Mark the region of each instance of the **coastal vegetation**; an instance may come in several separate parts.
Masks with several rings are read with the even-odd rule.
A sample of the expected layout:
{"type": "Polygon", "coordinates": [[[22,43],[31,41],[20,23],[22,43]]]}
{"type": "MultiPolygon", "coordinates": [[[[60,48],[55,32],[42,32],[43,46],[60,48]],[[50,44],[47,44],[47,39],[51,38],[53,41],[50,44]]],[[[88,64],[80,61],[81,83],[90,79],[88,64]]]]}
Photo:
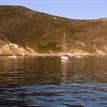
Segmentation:
{"type": "Polygon", "coordinates": [[[101,54],[106,55],[107,53],[107,19],[105,18],[90,20],[77,20],[60,17],[47,14],[35,11],[24,7],[18,6],[0,6],[0,55],[8,55],[12,54],[12,52],[10,48],[8,43],[12,44],[14,47],[15,51],[17,55],[22,55],[41,54],[57,54],[62,53],[63,47],[63,37],[64,31],[66,34],[67,48],[67,52],[71,54],[101,54]]]}

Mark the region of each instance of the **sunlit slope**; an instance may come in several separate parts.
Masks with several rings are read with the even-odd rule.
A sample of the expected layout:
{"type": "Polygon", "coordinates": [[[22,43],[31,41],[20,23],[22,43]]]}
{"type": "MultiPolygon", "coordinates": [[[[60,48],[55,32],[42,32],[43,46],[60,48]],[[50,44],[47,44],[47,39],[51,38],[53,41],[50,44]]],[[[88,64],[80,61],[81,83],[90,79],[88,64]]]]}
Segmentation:
{"type": "Polygon", "coordinates": [[[88,20],[76,20],[59,17],[46,14],[34,11],[24,7],[16,6],[0,6],[0,45],[1,49],[0,51],[0,55],[6,55],[11,54],[13,53],[11,49],[9,47],[9,43],[13,45],[14,45],[15,52],[19,55],[26,55],[39,53],[52,54],[52,53],[56,54],[63,52],[63,37],[64,31],[66,34],[67,48],[68,53],[81,54],[106,54],[107,52],[107,21],[106,19],[88,20]]]}

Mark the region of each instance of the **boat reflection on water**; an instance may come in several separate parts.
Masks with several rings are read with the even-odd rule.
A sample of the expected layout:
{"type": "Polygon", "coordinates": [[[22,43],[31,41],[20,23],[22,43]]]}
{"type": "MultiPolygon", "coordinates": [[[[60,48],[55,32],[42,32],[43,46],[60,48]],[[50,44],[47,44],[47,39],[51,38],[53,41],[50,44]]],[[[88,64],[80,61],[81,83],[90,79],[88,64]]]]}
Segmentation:
{"type": "Polygon", "coordinates": [[[61,60],[61,64],[62,72],[62,84],[66,84],[67,76],[67,68],[68,60],[61,60]]]}

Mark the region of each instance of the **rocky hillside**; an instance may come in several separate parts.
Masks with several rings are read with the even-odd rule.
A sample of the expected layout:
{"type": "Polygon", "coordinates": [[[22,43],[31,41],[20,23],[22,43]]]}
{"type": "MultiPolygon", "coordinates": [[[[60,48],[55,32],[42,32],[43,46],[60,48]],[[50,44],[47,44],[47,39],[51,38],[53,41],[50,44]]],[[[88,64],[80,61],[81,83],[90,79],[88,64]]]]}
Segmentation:
{"type": "Polygon", "coordinates": [[[107,19],[105,18],[94,20],[76,20],[59,17],[46,14],[34,11],[24,7],[18,6],[0,6],[0,55],[11,55],[14,53],[18,55],[29,55],[41,53],[42,54],[59,54],[63,52],[63,39],[64,31],[66,35],[67,47],[67,52],[70,54],[82,54],[80,55],[87,54],[107,54],[107,19]]]}

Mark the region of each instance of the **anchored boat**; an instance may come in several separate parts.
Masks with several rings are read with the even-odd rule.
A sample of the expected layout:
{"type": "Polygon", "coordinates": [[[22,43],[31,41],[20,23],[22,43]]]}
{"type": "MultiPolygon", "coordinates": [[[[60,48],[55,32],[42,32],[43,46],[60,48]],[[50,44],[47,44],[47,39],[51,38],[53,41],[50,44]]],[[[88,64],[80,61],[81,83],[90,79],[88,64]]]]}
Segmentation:
{"type": "Polygon", "coordinates": [[[63,47],[64,55],[61,56],[61,60],[68,60],[68,55],[66,54],[67,50],[67,49],[66,37],[65,36],[66,36],[64,31],[64,37],[63,42],[63,47]]]}

